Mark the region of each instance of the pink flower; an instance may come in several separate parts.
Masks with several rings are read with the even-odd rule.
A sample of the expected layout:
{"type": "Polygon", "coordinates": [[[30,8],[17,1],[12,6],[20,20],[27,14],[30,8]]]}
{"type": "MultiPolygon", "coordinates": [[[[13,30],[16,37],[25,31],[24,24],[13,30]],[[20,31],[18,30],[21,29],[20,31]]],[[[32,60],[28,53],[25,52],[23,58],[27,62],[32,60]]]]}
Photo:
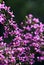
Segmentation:
{"type": "Polygon", "coordinates": [[[33,21],[37,23],[39,22],[39,19],[37,18],[33,18],[33,21]]]}

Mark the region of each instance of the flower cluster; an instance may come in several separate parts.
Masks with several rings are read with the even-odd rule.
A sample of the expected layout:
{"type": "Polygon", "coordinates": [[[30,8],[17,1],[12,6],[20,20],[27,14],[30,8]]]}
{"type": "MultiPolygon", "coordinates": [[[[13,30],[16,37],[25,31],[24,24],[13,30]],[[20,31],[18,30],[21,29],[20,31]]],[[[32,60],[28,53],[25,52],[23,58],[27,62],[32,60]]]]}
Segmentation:
{"type": "Polygon", "coordinates": [[[30,64],[31,65],[36,61],[43,61],[44,59],[44,50],[43,52],[44,46],[44,24],[41,22],[40,22],[38,18],[34,18],[32,14],[28,14],[30,15],[26,16],[26,19],[24,23],[22,21],[20,24],[20,28],[18,25],[13,19],[14,15],[13,16],[13,12],[11,12],[10,7],[7,7],[4,2],[2,3],[0,3],[0,26],[1,24],[5,27],[4,28],[3,36],[0,36],[0,65],[24,65],[22,64],[29,65],[30,64]]]}

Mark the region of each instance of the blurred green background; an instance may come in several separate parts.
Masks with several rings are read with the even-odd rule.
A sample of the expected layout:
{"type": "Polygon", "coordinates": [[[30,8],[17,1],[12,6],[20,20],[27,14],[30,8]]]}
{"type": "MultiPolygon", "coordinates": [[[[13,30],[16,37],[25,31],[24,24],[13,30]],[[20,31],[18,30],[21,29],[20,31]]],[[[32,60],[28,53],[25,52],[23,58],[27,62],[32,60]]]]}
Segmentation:
{"type": "Polygon", "coordinates": [[[25,20],[25,16],[31,13],[32,14],[36,17],[40,18],[40,22],[41,20],[44,24],[44,0],[4,0],[6,4],[6,5],[11,7],[13,11],[15,16],[15,20],[18,22],[20,22],[24,20],[25,20]]]}

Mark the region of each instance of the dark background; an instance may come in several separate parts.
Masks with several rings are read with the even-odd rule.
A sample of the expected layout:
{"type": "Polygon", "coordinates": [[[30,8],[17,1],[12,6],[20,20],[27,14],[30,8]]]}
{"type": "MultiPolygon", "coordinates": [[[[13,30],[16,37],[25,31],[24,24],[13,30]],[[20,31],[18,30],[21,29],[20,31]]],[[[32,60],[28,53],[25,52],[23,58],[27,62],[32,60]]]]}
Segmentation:
{"type": "Polygon", "coordinates": [[[13,11],[15,16],[15,20],[18,22],[20,22],[24,20],[25,20],[25,16],[31,13],[32,14],[36,17],[38,17],[40,20],[41,21],[44,23],[44,0],[4,0],[6,3],[6,5],[11,7],[13,11]]]}

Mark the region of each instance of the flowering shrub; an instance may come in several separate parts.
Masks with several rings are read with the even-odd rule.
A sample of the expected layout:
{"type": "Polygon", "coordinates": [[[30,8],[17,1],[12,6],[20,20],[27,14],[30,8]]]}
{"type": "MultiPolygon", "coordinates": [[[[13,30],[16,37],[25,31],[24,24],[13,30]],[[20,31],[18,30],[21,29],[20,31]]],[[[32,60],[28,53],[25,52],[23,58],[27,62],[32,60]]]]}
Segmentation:
{"type": "Polygon", "coordinates": [[[14,20],[13,21],[14,14],[13,16],[13,12],[11,12],[10,7],[7,7],[4,2],[2,3],[0,3],[0,26],[2,24],[4,27],[4,31],[2,36],[0,36],[0,65],[23,65],[23,64],[27,65],[31,65],[36,61],[40,61],[40,62],[44,60],[44,50],[43,52],[44,46],[44,39],[43,41],[44,37],[44,24],[41,23],[43,22],[40,22],[38,18],[34,18],[32,14],[28,14],[30,15],[26,16],[26,19],[24,23],[22,22],[21,21],[20,28],[14,20]]]}

